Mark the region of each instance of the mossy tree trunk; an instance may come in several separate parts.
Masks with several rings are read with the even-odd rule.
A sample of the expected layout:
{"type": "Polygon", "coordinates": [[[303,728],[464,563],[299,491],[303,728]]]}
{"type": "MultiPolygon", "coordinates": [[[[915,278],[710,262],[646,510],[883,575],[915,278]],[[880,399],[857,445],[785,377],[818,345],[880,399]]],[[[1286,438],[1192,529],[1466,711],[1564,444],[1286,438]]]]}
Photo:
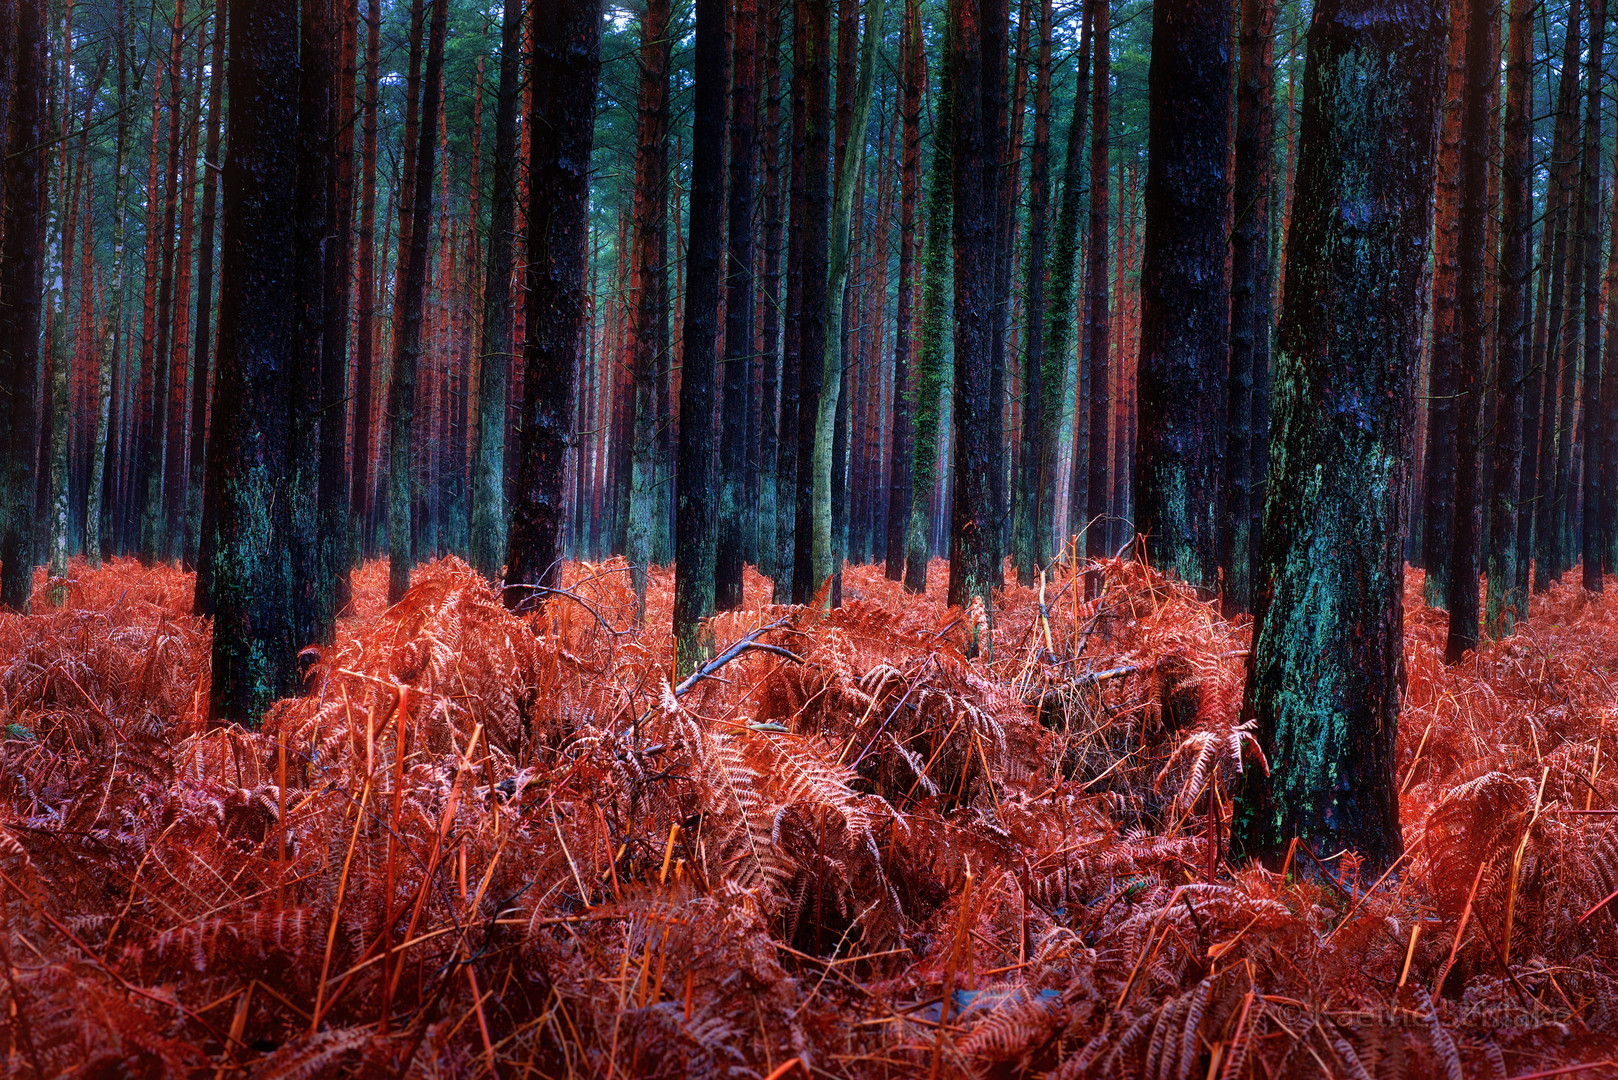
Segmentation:
{"type": "Polygon", "coordinates": [[[1272,479],[1266,497],[1255,630],[1243,711],[1257,720],[1259,738],[1269,757],[1270,775],[1248,768],[1232,841],[1250,855],[1279,860],[1294,837],[1321,853],[1352,847],[1365,856],[1370,874],[1387,866],[1402,852],[1393,752],[1404,672],[1402,647],[1403,539],[1420,331],[1422,279],[1428,258],[1437,110],[1443,85],[1444,11],[1442,0],[1399,5],[1382,0],[1321,0],[1309,31],[1299,155],[1278,339],[1272,479]]]}
{"type": "Polygon", "coordinates": [[[1168,0],[1154,8],[1149,85],[1148,155],[1141,283],[1141,335],[1138,364],[1138,451],[1135,466],[1136,529],[1147,537],[1147,552],[1153,564],[1196,587],[1212,590],[1216,585],[1229,336],[1229,267],[1227,259],[1226,211],[1231,100],[1231,4],[1222,0],[1168,0]]]}

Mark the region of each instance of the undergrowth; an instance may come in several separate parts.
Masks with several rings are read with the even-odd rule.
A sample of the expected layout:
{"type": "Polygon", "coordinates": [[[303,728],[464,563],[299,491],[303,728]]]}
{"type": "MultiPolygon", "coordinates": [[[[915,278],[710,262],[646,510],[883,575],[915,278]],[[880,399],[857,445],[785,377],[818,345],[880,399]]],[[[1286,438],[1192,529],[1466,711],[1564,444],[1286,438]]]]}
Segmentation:
{"type": "MultiPolygon", "coordinates": [[[[1241,771],[1268,767],[1237,717],[1248,628],[1135,562],[1101,563],[1102,594],[1088,603],[1069,563],[1039,590],[1008,587],[996,605],[992,663],[964,658],[967,626],[942,600],[942,563],[926,597],[909,597],[874,568],[849,568],[837,612],[760,604],[713,619],[715,641],[746,646],[703,679],[670,684],[670,573],[653,572],[645,631],[634,630],[629,575],[621,562],[568,565],[563,590],[519,617],[458,560],[420,567],[403,602],[384,611],[385,564],[363,567],[333,644],[308,657],[306,696],[278,703],[257,732],[204,724],[210,627],[188,614],[192,579],[175,569],[73,563],[54,609],[41,576],[32,617],[1,615],[0,901],[6,1070],[17,1076],[775,1076],[1505,1077],[1618,1074],[1618,922],[1601,901],[1618,889],[1618,771],[1611,767],[1618,604],[1563,583],[1535,603],[1517,635],[1450,669],[1441,664],[1444,615],[1421,608],[1418,572],[1407,585],[1407,694],[1397,746],[1406,857],[1374,881],[1347,851],[1279,873],[1227,861],[1228,792],[1241,771]]],[[[768,582],[748,571],[748,600],[768,597],[768,582]]]]}

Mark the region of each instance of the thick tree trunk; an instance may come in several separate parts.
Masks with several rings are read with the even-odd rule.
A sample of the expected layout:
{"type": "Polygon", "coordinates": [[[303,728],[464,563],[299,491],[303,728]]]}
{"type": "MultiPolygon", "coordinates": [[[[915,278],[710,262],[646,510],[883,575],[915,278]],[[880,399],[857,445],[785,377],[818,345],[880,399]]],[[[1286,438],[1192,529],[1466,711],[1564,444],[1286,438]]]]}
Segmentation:
{"type": "Polygon", "coordinates": [[[902,49],[899,255],[893,377],[893,414],[890,453],[884,576],[891,581],[903,580],[907,529],[913,502],[912,462],[915,392],[910,368],[915,289],[916,215],[919,182],[921,101],[927,74],[918,0],[905,0],[902,49]]]}
{"type": "Polygon", "coordinates": [[[354,0],[335,5],[334,60],[330,68],[332,106],[327,153],[334,157],[326,169],[328,238],[324,253],[324,323],[320,379],[319,487],[317,509],[318,628],[320,640],[330,640],[337,616],[352,598],[346,569],[351,547],[351,528],[348,456],[350,401],[348,348],[353,270],[353,202],[354,101],[358,6],[354,0]]]}
{"type": "Polygon", "coordinates": [[[511,608],[536,595],[532,586],[554,586],[560,577],[565,506],[565,458],[569,441],[576,362],[586,316],[586,239],[594,107],[600,64],[601,9],[599,0],[565,0],[549,10],[539,9],[531,80],[534,87],[531,139],[525,362],[517,484],[511,510],[504,598],[511,608]]]}
{"type": "Polygon", "coordinates": [[[714,592],[714,430],[714,391],[721,275],[725,149],[725,47],[729,12],[726,0],[697,0],[689,230],[682,352],[673,624],[676,677],[683,677],[705,658],[711,645],[703,621],[713,612],[714,592]]]}
{"type": "MultiPolygon", "coordinates": [[[[512,234],[515,225],[517,150],[517,116],[521,66],[520,42],[523,0],[505,0],[502,19],[499,81],[497,93],[491,213],[489,226],[479,365],[477,450],[473,473],[470,548],[472,567],[491,581],[500,579],[506,545],[505,526],[506,517],[504,464],[507,433],[506,415],[509,374],[511,368],[513,317],[512,288],[514,257],[512,234]]],[[[639,153],[648,152],[643,141],[639,153]]]]}
{"type": "Polygon", "coordinates": [[[996,292],[995,239],[1001,188],[993,163],[1000,162],[1004,96],[1001,86],[1005,50],[1006,14],[1002,0],[950,0],[953,103],[954,392],[952,410],[955,431],[954,478],[951,509],[949,603],[973,611],[968,621],[968,652],[992,656],[992,587],[996,584],[993,561],[997,546],[993,532],[998,526],[993,480],[995,415],[1000,403],[991,397],[996,292]]]}
{"type": "Polygon", "coordinates": [[[1275,474],[1266,498],[1254,640],[1243,710],[1255,719],[1271,772],[1248,768],[1232,842],[1250,855],[1278,860],[1295,838],[1324,854],[1352,846],[1377,874],[1402,853],[1394,764],[1398,711],[1404,680],[1402,643],[1403,531],[1421,317],[1421,287],[1427,259],[1438,101],[1443,85],[1443,0],[1400,6],[1377,0],[1321,0],[1309,34],[1299,164],[1277,347],[1275,474]]]}
{"type": "Polygon", "coordinates": [[[1252,446],[1255,440],[1253,389],[1256,369],[1269,363],[1270,312],[1269,209],[1273,149],[1272,82],[1275,5],[1273,0],[1244,0],[1241,6],[1240,47],[1235,146],[1234,206],[1235,224],[1232,242],[1232,290],[1224,494],[1225,504],[1220,521],[1221,610],[1227,617],[1250,612],[1253,602],[1254,549],[1259,538],[1251,531],[1255,483],[1252,446]]]}
{"type": "Polygon", "coordinates": [[[0,453],[4,454],[0,491],[0,605],[27,614],[32,587],[37,445],[35,388],[38,381],[43,292],[43,255],[41,237],[46,161],[43,144],[46,130],[45,97],[48,74],[44,58],[45,0],[20,0],[16,14],[13,91],[3,172],[5,205],[0,250],[0,385],[9,389],[0,412],[0,453]]]}
{"type": "MultiPolygon", "coordinates": [[[[427,281],[433,169],[444,45],[447,0],[432,0],[432,17],[419,126],[419,143],[413,155],[414,177],[411,186],[414,205],[409,214],[410,231],[401,290],[397,294],[389,405],[389,572],[388,603],[397,603],[407,590],[415,555],[413,539],[415,452],[413,444],[417,371],[422,352],[422,327],[427,281]]],[[[401,208],[401,225],[407,215],[401,208]]],[[[560,461],[556,479],[560,482],[560,461]]]]}
{"type": "Polygon", "coordinates": [[[719,457],[718,524],[714,573],[714,606],[719,610],[733,610],[743,603],[743,575],[747,543],[747,416],[749,375],[754,346],[754,223],[758,73],[757,0],[737,0],[734,17],[729,155],[729,191],[726,266],[726,288],[721,435],[719,457]]]}
{"type": "Polygon", "coordinates": [[[296,686],[296,646],[293,636],[287,444],[291,422],[294,307],[293,243],[299,35],[298,5],[290,0],[232,0],[229,16],[229,148],[224,173],[220,304],[212,437],[208,443],[207,489],[215,511],[205,548],[212,548],[214,617],[209,715],[212,720],[256,724],[266,707],[296,686]]]}
{"type": "Polygon", "coordinates": [[[1492,465],[1485,629],[1495,639],[1511,634],[1515,619],[1527,613],[1526,578],[1516,560],[1526,556],[1526,525],[1531,519],[1522,483],[1524,436],[1525,361],[1531,332],[1527,301],[1531,270],[1532,190],[1532,0],[1509,0],[1501,202],[1501,252],[1497,316],[1496,437],[1492,465]]]}
{"type": "Polygon", "coordinates": [[[1136,529],[1145,536],[1151,562],[1203,590],[1217,587],[1218,533],[1229,343],[1229,265],[1226,258],[1227,145],[1230,134],[1232,5],[1224,0],[1170,0],[1154,9],[1149,87],[1149,144],[1141,289],[1141,341],[1139,357],[1139,453],[1135,463],[1136,529]]]}

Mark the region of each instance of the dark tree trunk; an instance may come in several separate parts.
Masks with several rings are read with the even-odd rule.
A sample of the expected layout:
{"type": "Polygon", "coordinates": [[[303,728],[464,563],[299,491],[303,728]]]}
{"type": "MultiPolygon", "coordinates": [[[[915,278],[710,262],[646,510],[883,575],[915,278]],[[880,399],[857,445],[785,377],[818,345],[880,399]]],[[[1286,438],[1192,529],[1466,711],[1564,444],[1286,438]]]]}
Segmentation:
{"type": "MultiPolygon", "coordinates": [[[[1109,504],[1108,473],[1108,419],[1112,407],[1108,392],[1109,359],[1111,351],[1109,296],[1110,280],[1108,240],[1109,218],[1109,138],[1110,19],[1109,0],[1091,0],[1092,50],[1090,201],[1087,274],[1087,306],[1083,355],[1087,357],[1089,390],[1086,463],[1085,556],[1094,560],[1111,555],[1109,530],[1105,527],[1109,504]]],[[[1086,575],[1086,598],[1094,598],[1099,592],[1100,574],[1086,575]]],[[[1113,467],[1121,471],[1125,465],[1120,457],[1113,467]]]]}
{"type": "Polygon", "coordinates": [[[1321,0],[1309,33],[1301,137],[1279,332],[1275,440],[1280,469],[1268,487],[1255,630],[1243,711],[1257,720],[1259,738],[1269,756],[1270,776],[1250,767],[1234,825],[1233,845],[1251,855],[1278,860],[1294,838],[1323,853],[1353,847],[1377,874],[1402,852],[1393,753],[1404,673],[1402,645],[1403,537],[1408,463],[1414,429],[1414,379],[1420,346],[1422,281],[1427,260],[1438,100],[1443,86],[1443,0],[1396,6],[1377,0],[1321,0]]]}
{"type": "Polygon", "coordinates": [[[36,388],[38,381],[43,293],[42,223],[45,173],[45,94],[49,74],[44,61],[45,0],[22,0],[16,6],[12,70],[12,92],[3,173],[5,207],[0,252],[0,382],[8,391],[0,416],[0,451],[4,456],[0,498],[0,604],[18,613],[28,612],[33,576],[33,534],[36,518],[36,388]]]}
{"type": "Polygon", "coordinates": [[[692,128],[692,159],[681,377],[673,625],[676,675],[682,677],[706,656],[708,645],[702,622],[714,609],[714,565],[714,392],[722,255],[725,148],[725,50],[728,14],[727,0],[698,0],[696,11],[695,83],[692,128]]]}
{"type": "Polygon", "coordinates": [[[781,444],[777,417],[782,375],[780,317],[784,195],[781,156],[781,91],[780,86],[783,4],[777,0],[767,0],[761,27],[765,74],[765,130],[763,138],[765,183],[762,294],[759,313],[762,330],[762,355],[757,522],[758,565],[761,573],[779,582],[781,577],[778,530],[781,502],[777,462],[781,444]]]}
{"type": "Polygon", "coordinates": [[[802,50],[795,58],[795,96],[797,92],[796,67],[803,66],[802,221],[801,253],[788,272],[800,275],[798,311],[788,310],[790,339],[796,340],[798,368],[797,405],[793,418],[796,430],[796,453],[790,469],[795,489],[791,601],[808,604],[822,583],[813,579],[813,457],[825,361],[828,353],[827,327],[830,206],[829,175],[831,122],[829,82],[830,40],[830,0],[799,0],[798,17],[803,22],[802,50]]]}
{"type": "Polygon", "coordinates": [[[355,306],[355,353],[352,454],[353,471],[349,497],[353,531],[351,549],[353,565],[375,549],[373,505],[373,466],[375,459],[372,431],[372,406],[376,336],[374,321],[377,289],[375,259],[377,139],[380,50],[380,0],[369,0],[367,11],[367,43],[365,89],[362,118],[360,222],[356,258],[356,275],[359,292],[355,306]]]}
{"type": "MultiPolygon", "coordinates": [[[[1030,159],[1026,309],[1019,486],[1014,524],[1013,551],[1020,583],[1028,587],[1036,583],[1039,571],[1050,559],[1050,518],[1042,512],[1054,460],[1045,455],[1046,400],[1060,385],[1060,381],[1047,388],[1044,379],[1046,240],[1049,197],[1049,124],[1051,81],[1052,15],[1051,0],[1040,0],[1039,53],[1036,71],[1035,120],[1030,159]]],[[[1034,0],[1021,0],[1027,6],[1034,0]]]]}
{"type": "MultiPolygon", "coordinates": [[[[413,207],[409,212],[410,231],[401,289],[396,300],[396,326],[389,397],[389,604],[397,603],[407,590],[415,555],[413,540],[415,454],[412,439],[414,430],[417,369],[422,353],[422,327],[428,271],[428,251],[431,220],[433,166],[443,58],[447,0],[433,0],[424,87],[419,120],[419,143],[413,155],[414,177],[411,187],[413,207]]],[[[558,458],[556,481],[561,482],[561,466],[558,458]]],[[[407,215],[401,208],[401,225],[407,215]]]]}
{"type": "Polygon", "coordinates": [[[1235,145],[1234,207],[1235,223],[1232,241],[1232,291],[1223,515],[1220,524],[1221,608],[1227,618],[1251,611],[1253,602],[1252,574],[1257,536],[1251,532],[1255,479],[1253,472],[1254,413],[1253,390],[1256,368],[1268,365],[1270,326],[1269,200],[1273,154],[1272,80],[1275,7],[1273,0],[1243,0],[1241,7],[1240,48],[1235,145]]]}
{"type": "Polygon", "coordinates": [[[203,198],[198,246],[196,318],[194,340],[186,536],[182,558],[185,568],[197,567],[202,509],[202,495],[206,446],[209,374],[213,348],[212,325],[215,237],[224,68],[224,45],[227,28],[227,0],[217,0],[210,76],[208,124],[204,160],[203,198]]]}
{"type": "Polygon", "coordinates": [[[293,689],[296,682],[287,455],[292,406],[294,291],[293,239],[299,36],[298,5],[290,0],[233,0],[229,14],[229,147],[223,175],[222,251],[217,361],[206,484],[214,510],[212,534],[203,544],[212,548],[214,616],[209,715],[213,720],[256,723],[272,701],[293,689]]]}
{"type": "Polygon", "coordinates": [[[1488,633],[1496,639],[1511,633],[1515,619],[1526,614],[1526,580],[1516,560],[1526,557],[1527,522],[1531,519],[1522,483],[1524,436],[1525,355],[1529,344],[1528,293],[1531,270],[1532,188],[1532,0],[1510,0],[1506,70],[1506,93],[1501,184],[1501,249],[1497,317],[1496,434],[1493,454],[1485,623],[1488,633]]]}
{"type": "Polygon", "coordinates": [[[1229,343],[1229,266],[1226,256],[1227,147],[1230,134],[1231,84],[1231,4],[1222,0],[1167,0],[1154,10],[1149,88],[1149,126],[1141,296],[1141,338],[1139,358],[1139,451],[1135,465],[1136,529],[1145,536],[1151,562],[1198,588],[1213,589],[1217,585],[1219,515],[1229,343]]]}
{"type": "Polygon", "coordinates": [[[719,610],[731,610],[742,606],[747,524],[747,431],[748,379],[753,352],[755,148],[758,83],[757,58],[757,0],[737,0],[734,19],[729,160],[729,215],[726,267],[726,313],[718,507],[718,527],[714,573],[714,606],[719,610]]]}
{"type": "MultiPolygon", "coordinates": [[[[517,126],[521,55],[522,0],[505,0],[502,19],[499,81],[497,93],[492,198],[481,328],[477,448],[473,479],[470,538],[472,566],[491,582],[500,578],[505,552],[505,481],[506,405],[512,353],[513,315],[512,288],[514,250],[512,242],[516,208],[517,126]]],[[[642,142],[640,152],[648,152],[642,142]]]]}
{"type": "Polygon", "coordinates": [[[1581,537],[1582,583],[1587,592],[1602,592],[1602,556],[1603,540],[1601,492],[1603,416],[1602,401],[1602,264],[1601,207],[1602,59],[1606,19],[1606,0],[1590,0],[1590,37],[1586,52],[1586,113],[1582,159],[1582,183],[1580,195],[1585,206],[1585,229],[1583,283],[1583,390],[1581,475],[1583,491],[1581,537]]]}
{"type": "Polygon", "coordinates": [[[346,568],[351,546],[350,534],[348,449],[349,427],[348,345],[353,267],[353,134],[358,6],[353,0],[334,5],[338,25],[331,27],[336,53],[330,69],[332,84],[331,127],[325,152],[334,157],[325,170],[328,187],[327,237],[324,254],[324,326],[321,362],[318,518],[317,525],[318,623],[319,639],[330,640],[338,613],[347,606],[351,596],[346,568]]]}
{"type": "Polygon", "coordinates": [[[1455,368],[1456,459],[1453,542],[1449,560],[1446,605],[1449,615],[1445,662],[1458,662],[1468,650],[1476,650],[1479,634],[1478,584],[1481,541],[1481,429],[1483,413],[1485,336],[1487,332],[1485,302],[1485,270],[1488,206],[1489,128],[1489,84],[1498,78],[1498,61],[1489,24],[1494,12],[1492,0],[1469,0],[1467,10],[1465,79],[1462,98],[1460,204],[1457,257],[1457,295],[1458,349],[1455,368]]]}
{"type": "Polygon", "coordinates": [[[992,595],[998,521],[993,480],[995,416],[1000,404],[991,396],[996,303],[996,235],[1001,187],[994,164],[1000,161],[1004,100],[1003,75],[1007,15],[1002,0],[951,0],[953,104],[954,395],[952,405],[955,433],[948,603],[966,609],[981,604],[982,618],[970,617],[968,651],[992,656],[992,640],[979,632],[992,629],[992,595]]]}
{"type": "Polygon", "coordinates": [[[901,136],[899,256],[893,379],[893,406],[885,562],[885,577],[894,582],[904,577],[906,535],[912,509],[912,455],[915,391],[912,387],[910,367],[915,286],[916,210],[919,181],[921,100],[926,79],[926,66],[918,0],[906,0],[903,27],[901,93],[901,136]]]}
{"type": "Polygon", "coordinates": [[[535,595],[532,586],[554,586],[560,577],[565,506],[565,458],[571,434],[570,408],[586,310],[587,223],[594,108],[600,64],[601,9],[599,0],[564,0],[551,9],[539,8],[531,77],[534,89],[531,125],[525,366],[517,483],[511,510],[504,598],[509,607],[535,595]]]}
{"type": "MultiPolygon", "coordinates": [[[[1077,536],[1084,527],[1087,508],[1088,446],[1082,434],[1086,404],[1083,389],[1090,376],[1083,366],[1086,354],[1082,347],[1074,365],[1072,386],[1066,384],[1074,328],[1075,276],[1085,189],[1084,136],[1088,114],[1094,106],[1089,100],[1092,47],[1098,0],[1088,0],[1082,25],[1079,57],[1076,67],[1078,82],[1066,145],[1062,183],[1049,276],[1048,332],[1045,350],[1050,362],[1044,380],[1054,386],[1060,376],[1062,392],[1047,395],[1052,407],[1046,418],[1047,453],[1054,463],[1058,458],[1066,401],[1073,400],[1073,438],[1068,512],[1063,536],[1077,536]]],[[[1055,483],[1047,496],[1050,505],[1047,511],[1055,521],[1055,483]]]]}

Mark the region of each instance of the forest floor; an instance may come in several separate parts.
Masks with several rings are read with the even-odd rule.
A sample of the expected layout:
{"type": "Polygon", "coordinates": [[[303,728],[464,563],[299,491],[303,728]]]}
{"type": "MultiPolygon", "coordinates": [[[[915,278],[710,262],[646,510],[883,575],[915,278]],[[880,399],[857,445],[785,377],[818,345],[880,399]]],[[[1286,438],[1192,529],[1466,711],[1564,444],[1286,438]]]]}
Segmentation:
{"type": "Polygon", "coordinates": [[[403,602],[384,610],[385,565],[366,565],[333,645],[310,663],[306,696],[280,702],[257,732],[204,724],[210,626],[189,614],[192,579],[174,568],[73,564],[57,609],[41,576],[33,616],[0,615],[0,863],[7,1075],[797,1076],[1487,1077],[1618,1076],[1618,919],[1599,903],[1618,889],[1618,748],[1603,730],[1618,709],[1618,586],[1590,599],[1570,572],[1514,635],[1455,668],[1441,664],[1445,616],[1421,605],[1419,571],[1407,583],[1407,690],[1396,763],[1407,856],[1375,880],[1347,852],[1283,875],[1224,861],[1232,777],[1263,764],[1235,725],[1249,629],[1135,563],[1106,563],[1101,598],[1083,603],[1070,566],[1038,592],[1010,586],[995,611],[994,663],[965,660],[961,613],[945,608],[941,562],[926,597],[909,597],[872,567],[846,571],[843,608],[824,616],[766,604],[768,581],[748,571],[748,608],[713,620],[716,643],[760,642],[694,684],[670,687],[670,573],[654,574],[646,631],[636,633],[623,563],[573,564],[543,610],[515,617],[463,563],[423,565],[403,602]]]}

